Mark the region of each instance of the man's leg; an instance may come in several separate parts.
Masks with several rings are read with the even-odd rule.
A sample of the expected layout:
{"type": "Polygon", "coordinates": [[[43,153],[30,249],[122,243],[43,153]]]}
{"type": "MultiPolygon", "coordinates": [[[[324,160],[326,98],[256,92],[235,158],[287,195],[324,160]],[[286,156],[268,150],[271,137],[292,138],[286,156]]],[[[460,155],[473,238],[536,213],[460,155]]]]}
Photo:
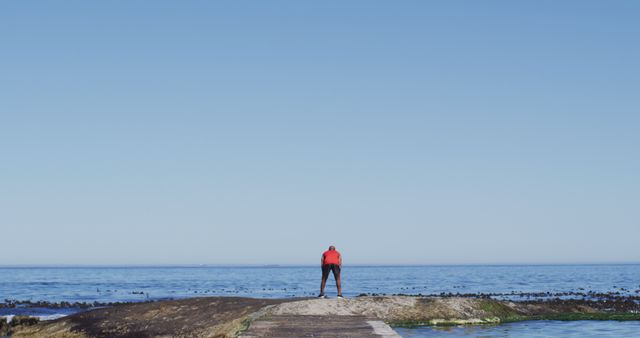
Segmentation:
{"type": "Polygon", "coordinates": [[[340,279],[341,271],[340,266],[336,266],[338,265],[334,266],[333,271],[334,277],[336,282],[336,286],[338,291],[338,296],[340,296],[342,295],[341,286],[341,277],[340,279]]]}
{"type": "Polygon", "coordinates": [[[324,295],[325,285],[326,287],[326,282],[328,278],[329,274],[329,270],[327,266],[322,266],[322,278],[321,283],[320,294],[321,296],[324,295]]]}

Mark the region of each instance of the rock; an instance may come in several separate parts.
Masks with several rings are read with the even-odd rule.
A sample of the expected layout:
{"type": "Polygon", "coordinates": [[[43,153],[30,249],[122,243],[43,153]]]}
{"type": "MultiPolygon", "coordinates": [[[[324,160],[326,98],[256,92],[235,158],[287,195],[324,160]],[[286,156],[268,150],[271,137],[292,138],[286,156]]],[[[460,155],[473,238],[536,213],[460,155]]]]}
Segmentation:
{"type": "Polygon", "coordinates": [[[75,314],[55,320],[41,323],[30,327],[24,327],[16,331],[12,338],[29,337],[71,338],[92,337],[234,337],[238,331],[246,327],[250,315],[265,307],[283,302],[288,300],[261,299],[222,297],[208,297],[147,303],[119,305],[75,314]]]}
{"type": "Polygon", "coordinates": [[[14,316],[9,324],[13,327],[18,326],[31,326],[39,323],[40,319],[36,317],[24,316],[14,316]]]}
{"type": "Polygon", "coordinates": [[[0,317],[0,337],[4,337],[9,335],[10,329],[10,327],[5,317],[0,317]]]}
{"type": "Polygon", "coordinates": [[[636,313],[638,305],[634,302],[618,303],[577,300],[528,301],[522,302],[500,301],[485,297],[426,297],[404,296],[363,296],[347,299],[290,298],[286,299],[262,299],[231,297],[208,297],[146,303],[120,305],[80,313],[48,322],[41,322],[31,326],[19,325],[11,338],[30,337],[72,338],[89,337],[235,337],[250,326],[253,321],[274,318],[326,316],[333,318],[359,316],[368,320],[383,321],[396,326],[477,324],[540,319],[580,320],[591,319],[640,320],[640,313],[636,313]]]}
{"type": "Polygon", "coordinates": [[[38,324],[40,322],[39,318],[35,317],[25,316],[13,316],[9,322],[6,317],[0,317],[0,337],[11,336],[15,330],[17,330],[21,328],[30,326],[38,324]]]}

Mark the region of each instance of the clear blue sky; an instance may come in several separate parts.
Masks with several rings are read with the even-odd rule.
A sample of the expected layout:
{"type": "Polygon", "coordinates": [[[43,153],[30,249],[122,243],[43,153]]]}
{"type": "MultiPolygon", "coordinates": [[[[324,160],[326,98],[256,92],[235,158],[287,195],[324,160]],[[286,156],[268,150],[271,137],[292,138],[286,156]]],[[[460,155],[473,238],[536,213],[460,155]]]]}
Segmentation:
{"type": "Polygon", "coordinates": [[[335,243],[349,264],[640,262],[640,47],[640,1],[322,1],[153,1],[5,1],[0,4],[0,227],[2,242],[0,264],[318,264],[321,251],[335,243]]]}

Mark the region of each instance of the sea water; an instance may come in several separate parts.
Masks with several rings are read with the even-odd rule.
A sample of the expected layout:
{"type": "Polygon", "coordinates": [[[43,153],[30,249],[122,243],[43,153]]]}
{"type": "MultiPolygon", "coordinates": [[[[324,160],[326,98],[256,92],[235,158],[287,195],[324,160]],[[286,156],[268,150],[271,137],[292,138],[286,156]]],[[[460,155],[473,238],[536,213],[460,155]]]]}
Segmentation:
{"type": "MultiPolygon", "coordinates": [[[[0,268],[0,303],[4,300],[63,302],[105,302],[138,301],[206,296],[287,297],[306,297],[318,295],[321,269],[317,266],[271,266],[237,267],[199,266],[195,267],[22,267],[0,268]]],[[[523,299],[519,294],[540,293],[596,292],[601,293],[617,292],[623,295],[640,295],[640,265],[494,265],[450,266],[343,266],[342,278],[344,294],[349,297],[365,294],[385,294],[498,293],[524,300],[536,298],[526,294],[523,299]]],[[[529,324],[520,323],[480,328],[477,334],[464,335],[467,329],[447,331],[434,330],[430,328],[409,331],[428,336],[466,337],[485,336],[505,337],[503,329],[529,330],[537,325],[549,328],[546,336],[564,336],[550,331],[564,325],[572,331],[583,327],[588,331],[594,324],[621,329],[638,327],[628,323],[589,322],[592,326],[574,326],[570,323],[529,324]]],[[[0,308],[0,315],[29,314],[53,318],[73,312],[78,309],[24,308],[0,308]]],[[[327,288],[329,296],[335,295],[335,287],[330,278],[327,288]]],[[[515,331],[517,336],[524,335],[523,331],[515,331]]]]}
{"type": "Polygon", "coordinates": [[[640,337],[640,321],[634,321],[621,322],[613,321],[527,321],[522,322],[494,325],[472,326],[411,328],[413,329],[399,328],[394,329],[403,337],[412,338],[460,338],[464,337],[499,338],[517,338],[570,337],[590,338],[609,337],[640,337]]]}

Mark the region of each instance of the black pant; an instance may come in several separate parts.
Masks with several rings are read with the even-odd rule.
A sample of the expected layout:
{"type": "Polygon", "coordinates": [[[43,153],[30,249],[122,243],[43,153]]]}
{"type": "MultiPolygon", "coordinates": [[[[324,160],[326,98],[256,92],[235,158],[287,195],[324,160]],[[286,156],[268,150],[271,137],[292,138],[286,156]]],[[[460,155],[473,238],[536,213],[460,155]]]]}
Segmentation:
{"type": "Polygon", "coordinates": [[[335,264],[326,264],[322,266],[322,276],[323,280],[327,279],[331,270],[332,274],[333,273],[334,278],[339,278],[341,269],[339,265],[335,264]]]}

